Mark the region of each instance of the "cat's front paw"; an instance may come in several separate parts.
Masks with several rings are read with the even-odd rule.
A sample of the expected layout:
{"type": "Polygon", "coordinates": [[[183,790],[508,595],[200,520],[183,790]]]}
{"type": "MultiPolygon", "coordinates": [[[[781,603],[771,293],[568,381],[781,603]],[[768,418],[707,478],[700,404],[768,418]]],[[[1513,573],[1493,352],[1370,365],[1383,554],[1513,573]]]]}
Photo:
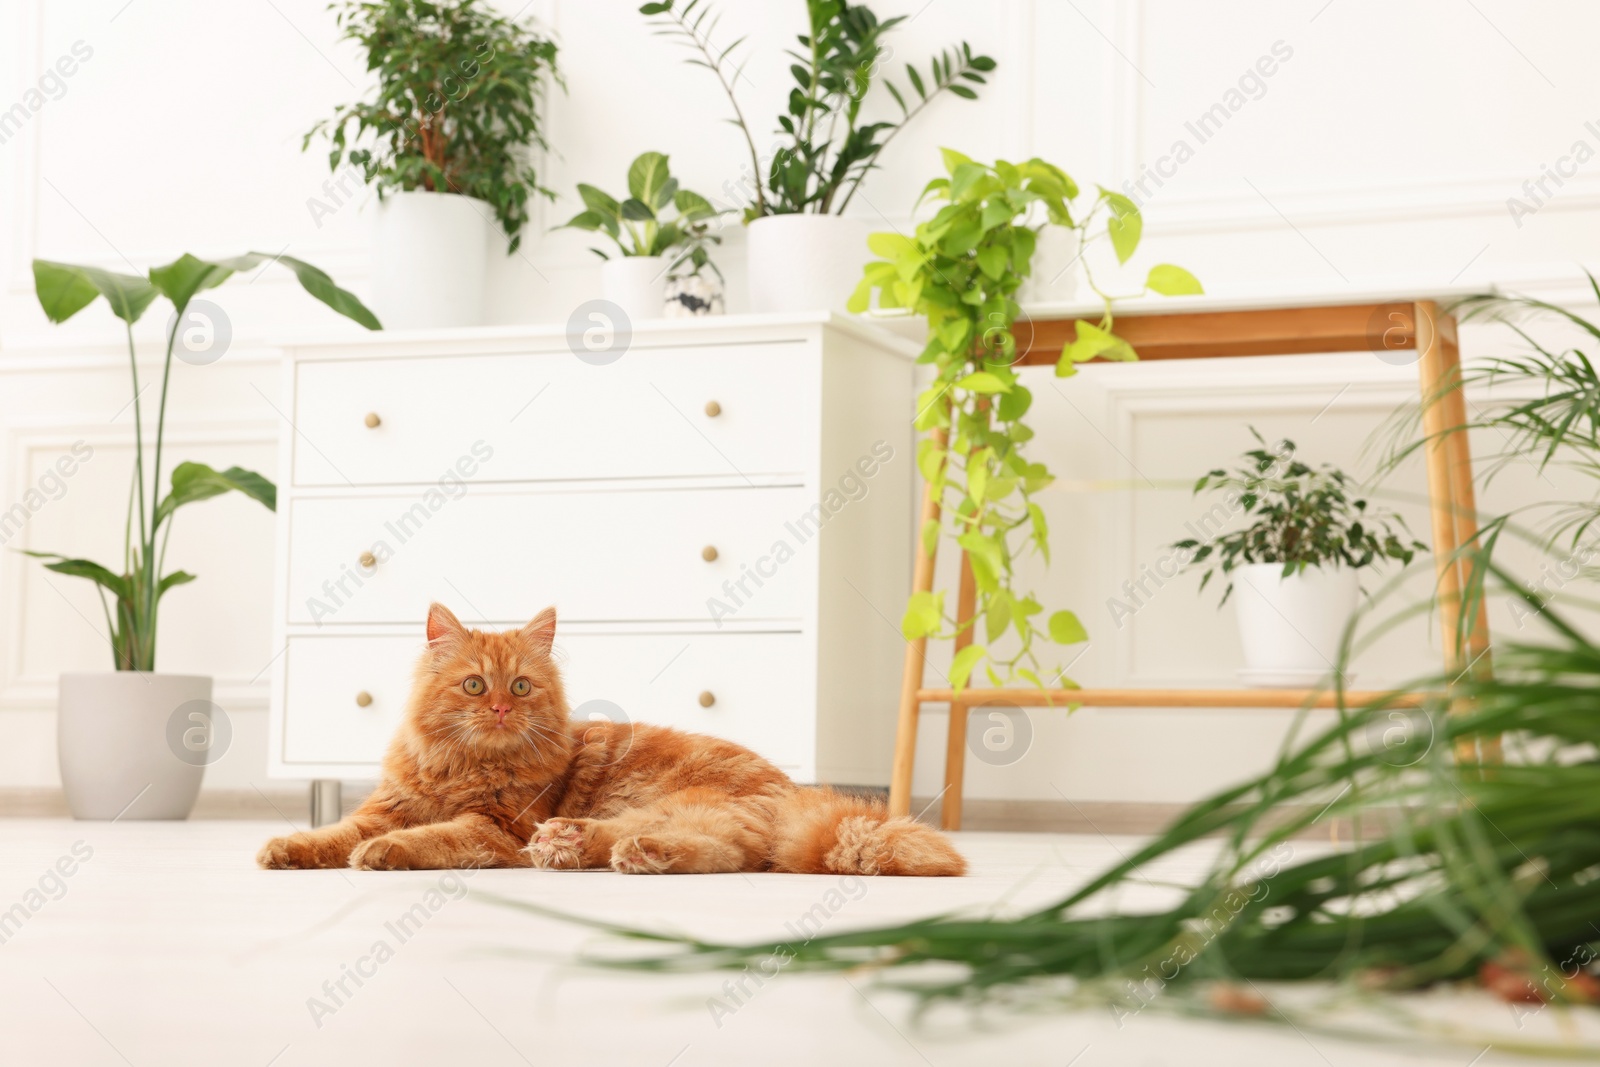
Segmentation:
{"type": "Polygon", "coordinates": [[[321,859],[316,843],[305,834],[297,833],[270,840],[257,854],[256,861],[261,868],[271,870],[294,869],[313,869],[327,866],[321,859]]]}
{"type": "Polygon", "coordinates": [[[350,868],[361,870],[410,870],[424,868],[428,865],[419,862],[412,849],[395,834],[390,833],[364,841],[352,851],[349,861],[350,868]]]}
{"type": "Polygon", "coordinates": [[[581,866],[586,831],[582,821],[559,818],[552,818],[538,825],[529,844],[524,850],[534,867],[546,869],[573,869],[581,866]]]}

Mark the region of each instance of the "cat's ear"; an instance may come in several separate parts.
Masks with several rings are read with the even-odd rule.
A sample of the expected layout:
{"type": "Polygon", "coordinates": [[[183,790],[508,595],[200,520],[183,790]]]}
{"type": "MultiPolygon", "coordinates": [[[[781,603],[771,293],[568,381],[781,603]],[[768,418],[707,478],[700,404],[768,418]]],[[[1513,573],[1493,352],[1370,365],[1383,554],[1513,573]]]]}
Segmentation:
{"type": "Polygon", "coordinates": [[[428,644],[431,649],[437,649],[466,635],[466,629],[456,616],[444,605],[437,603],[432,603],[429,610],[426,629],[428,644]]]}
{"type": "Polygon", "coordinates": [[[518,631],[519,636],[538,654],[548,655],[552,647],[556,625],[556,610],[552,607],[548,607],[535,616],[532,620],[518,631]]]}

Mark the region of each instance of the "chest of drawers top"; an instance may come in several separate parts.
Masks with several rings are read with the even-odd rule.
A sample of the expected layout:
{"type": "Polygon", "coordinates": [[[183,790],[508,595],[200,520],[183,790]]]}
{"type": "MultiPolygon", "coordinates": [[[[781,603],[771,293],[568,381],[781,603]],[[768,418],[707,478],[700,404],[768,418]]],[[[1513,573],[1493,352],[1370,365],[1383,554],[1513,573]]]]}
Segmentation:
{"type": "Polygon", "coordinates": [[[294,433],[286,443],[282,480],[290,488],[329,489],[422,484],[457,477],[496,482],[727,478],[742,482],[802,475],[807,470],[819,428],[824,351],[854,350],[909,363],[918,346],[877,326],[822,313],[806,316],[735,316],[649,322],[621,334],[602,326],[539,326],[367,334],[336,342],[310,341],[287,344],[290,367],[285,398],[294,433]]]}

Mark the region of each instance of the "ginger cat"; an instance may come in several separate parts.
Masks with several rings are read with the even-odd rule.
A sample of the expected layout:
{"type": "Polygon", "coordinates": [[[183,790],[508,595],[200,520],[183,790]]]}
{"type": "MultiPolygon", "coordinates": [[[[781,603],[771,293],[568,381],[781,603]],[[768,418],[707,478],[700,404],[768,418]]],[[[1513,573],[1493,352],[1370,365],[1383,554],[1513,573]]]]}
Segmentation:
{"type": "Polygon", "coordinates": [[[521,629],[501,634],[466,629],[447,608],[434,603],[427,620],[428,649],[419,660],[403,724],[384,758],[382,781],[356,812],[335,825],[273,839],[256,857],[264,868],[438,869],[468,867],[610,868],[621,873],[779,872],[906,875],[961,875],[967,862],[941,833],[905,817],[889,818],[881,803],[797,785],[764,759],[733,742],[652,725],[571,722],[559,671],[550,656],[557,617],[547,608],[521,629]]]}

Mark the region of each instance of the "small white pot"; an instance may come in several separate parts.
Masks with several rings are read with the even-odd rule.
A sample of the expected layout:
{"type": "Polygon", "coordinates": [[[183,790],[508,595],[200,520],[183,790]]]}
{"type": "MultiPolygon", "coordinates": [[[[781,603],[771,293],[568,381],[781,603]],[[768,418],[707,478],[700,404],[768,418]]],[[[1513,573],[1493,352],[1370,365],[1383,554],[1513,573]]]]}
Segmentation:
{"type": "Polygon", "coordinates": [[[60,773],[72,816],[85,820],[138,819],[186,819],[195,804],[208,760],[194,757],[190,741],[197,724],[207,732],[214,726],[211,677],[117,671],[61,674],[59,682],[57,745],[60,773]]]}
{"type": "Polygon", "coordinates": [[[455,194],[416,191],[388,193],[378,204],[373,257],[373,310],[386,329],[461,327],[481,325],[486,321],[486,282],[488,254],[495,231],[492,206],[480,200],[455,194]]]}
{"type": "Polygon", "coordinates": [[[607,259],[601,266],[602,291],[605,299],[619,306],[631,321],[664,318],[666,301],[667,279],[670,260],[663,256],[625,256],[607,259]]]}
{"type": "Polygon", "coordinates": [[[1078,291],[1081,268],[1079,257],[1079,242],[1076,232],[1061,226],[1047,225],[1039,232],[1029,275],[1020,288],[1018,295],[1019,302],[1027,304],[1071,303],[1078,291]]]}
{"type": "Polygon", "coordinates": [[[874,257],[865,243],[873,228],[869,220],[832,215],[788,214],[757,218],[747,226],[747,280],[751,310],[757,312],[845,311],[849,299],[861,279],[863,266],[874,257]]]}
{"type": "MultiPolygon", "coordinates": [[[[1345,628],[1357,608],[1360,592],[1357,572],[1344,567],[1310,568],[1283,578],[1281,563],[1244,564],[1232,573],[1236,610],[1245,668],[1238,672],[1241,682],[1249,686],[1300,688],[1318,685],[1328,679],[1338,663],[1339,647],[1345,628]]],[[[1347,685],[1353,678],[1347,674],[1344,679],[1347,685]]]]}

